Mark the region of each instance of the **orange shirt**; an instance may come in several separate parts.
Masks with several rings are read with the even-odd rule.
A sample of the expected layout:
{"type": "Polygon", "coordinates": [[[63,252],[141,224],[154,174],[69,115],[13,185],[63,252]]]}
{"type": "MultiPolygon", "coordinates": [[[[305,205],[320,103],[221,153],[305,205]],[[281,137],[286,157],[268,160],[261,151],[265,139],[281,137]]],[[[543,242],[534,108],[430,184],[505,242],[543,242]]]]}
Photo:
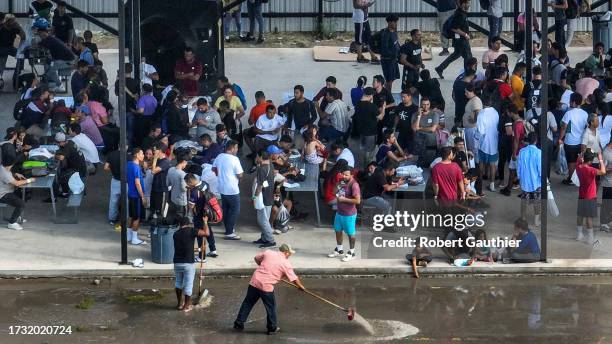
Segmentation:
{"type": "Polygon", "coordinates": [[[518,76],[513,74],[510,78],[510,82],[512,90],[513,93],[511,98],[513,102],[517,107],[519,111],[524,109],[525,104],[523,99],[522,96],[524,85],[524,83],[522,79],[518,76]]]}
{"type": "Polygon", "coordinates": [[[262,103],[257,105],[252,108],[250,112],[249,118],[249,122],[253,123],[253,125],[256,123],[260,116],[264,115],[266,113],[266,109],[268,105],[271,105],[271,103],[265,102],[262,103]]]}

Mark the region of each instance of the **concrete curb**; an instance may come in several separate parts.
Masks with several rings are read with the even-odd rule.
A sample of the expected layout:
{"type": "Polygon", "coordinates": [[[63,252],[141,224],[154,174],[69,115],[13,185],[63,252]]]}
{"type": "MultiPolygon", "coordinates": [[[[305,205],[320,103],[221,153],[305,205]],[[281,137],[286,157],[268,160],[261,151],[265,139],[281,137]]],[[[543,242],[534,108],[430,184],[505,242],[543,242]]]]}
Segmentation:
{"type": "MultiPolygon", "coordinates": [[[[420,274],[424,276],[441,276],[496,275],[500,276],[525,275],[579,275],[612,274],[612,267],[573,267],[545,266],[514,266],[506,265],[479,267],[444,267],[440,266],[430,267],[420,270],[420,274]]],[[[174,269],[103,269],[79,270],[32,270],[26,271],[8,270],[0,271],[0,279],[53,278],[91,278],[95,277],[120,278],[165,278],[174,276],[174,269]]],[[[296,268],[296,273],[305,276],[337,276],[392,275],[407,275],[412,274],[408,265],[393,267],[385,267],[328,268],[296,268]]],[[[236,268],[234,269],[206,269],[205,275],[212,277],[239,277],[250,276],[254,268],[236,268]]]]}

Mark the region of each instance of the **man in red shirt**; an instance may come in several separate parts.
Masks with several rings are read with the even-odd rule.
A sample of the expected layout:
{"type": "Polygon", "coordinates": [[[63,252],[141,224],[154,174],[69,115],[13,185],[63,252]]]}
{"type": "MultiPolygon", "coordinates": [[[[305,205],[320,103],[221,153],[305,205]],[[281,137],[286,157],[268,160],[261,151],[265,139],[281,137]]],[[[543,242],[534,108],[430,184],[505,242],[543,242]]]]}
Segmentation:
{"type": "Polygon", "coordinates": [[[203,67],[201,63],[195,59],[195,55],[192,48],[186,47],[184,51],[184,59],[178,60],[175,66],[175,78],[179,83],[181,89],[187,97],[199,96],[199,80],[203,73],[203,67]]]}
{"type": "Polygon", "coordinates": [[[465,199],[465,194],[462,171],[458,164],[453,162],[454,157],[453,148],[451,147],[444,147],[441,152],[442,160],[433,167],[432,172],[433,189],[434,193],[434,199],[438,200],[446,205],[451,205],[456,202],[460,198],[461,200],[465,199]],[[459,188],[459,196],[457,191],[459,188]]]}
{"type": "Polygon", "coordinates": [[[274,285],[278,283],[282,278],[286,278],[300,289],[305,291],[305,288],[295,273],[288,259],[295,252],[288,243],[280,246],[278,251],[266,250],[254,257],[258,266],[253,275],[250,281],[247,293],[234,323],[234,329],[238,331],[242,331],[252,309],[259,299],[261,298],[267,313],[267,326],[268,334],[273,334],[278,332],[280,328],[276,326],[276,308],[274,292],[274,285]]]}
{"type": "Polygon", "coordinates": [[[576,240],[580,241],[584,239],[583,230],[583,225],[585,222],[588,234],[587,243],[594,244],[593,218],[597,216],[597,191],[596,176],[606,175],[606,166],[603,162],[602,154],[598,152],[599,165],[598,169],[592,166],[595,154],[588,148],[581,160],[579,157],[578,164],[575,170],[580,182],[579,191],[579,195],[577,211],[577,233],[576,240]]]}

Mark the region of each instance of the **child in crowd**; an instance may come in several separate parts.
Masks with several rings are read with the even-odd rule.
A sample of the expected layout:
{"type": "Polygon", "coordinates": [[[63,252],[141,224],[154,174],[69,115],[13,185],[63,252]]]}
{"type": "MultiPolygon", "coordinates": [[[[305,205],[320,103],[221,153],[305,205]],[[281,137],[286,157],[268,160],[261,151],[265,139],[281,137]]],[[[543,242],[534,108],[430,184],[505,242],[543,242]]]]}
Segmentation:
{"type": "Polygon", "coordinates": [[[432,262],[432,254],[430,250],[426,247],[420,246],[420,238],[416,238],[415,248],[414,246],[412,253],[406,255],[407,262],[412,265],[413,273],[415,278],[420,278],[418,271],[419,266],[423,267],[427,267],[428,263],[432,262]]]}

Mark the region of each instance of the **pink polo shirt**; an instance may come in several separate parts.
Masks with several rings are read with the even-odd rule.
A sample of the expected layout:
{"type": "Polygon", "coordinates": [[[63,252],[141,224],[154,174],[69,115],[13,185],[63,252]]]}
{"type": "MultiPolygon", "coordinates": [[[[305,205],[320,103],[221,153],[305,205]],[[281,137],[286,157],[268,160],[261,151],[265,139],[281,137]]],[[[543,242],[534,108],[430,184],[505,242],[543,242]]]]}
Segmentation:
{"type": "Polygon", "coordinates": [[[266,250],[255,257],[259,264],[250,281],[250,285],[265,292],[274,292],[274,285],[279,282],[281,278],[285,276],[292,282],[298,279],[289,261],[282,252],[278,251],[266,250]]]}

